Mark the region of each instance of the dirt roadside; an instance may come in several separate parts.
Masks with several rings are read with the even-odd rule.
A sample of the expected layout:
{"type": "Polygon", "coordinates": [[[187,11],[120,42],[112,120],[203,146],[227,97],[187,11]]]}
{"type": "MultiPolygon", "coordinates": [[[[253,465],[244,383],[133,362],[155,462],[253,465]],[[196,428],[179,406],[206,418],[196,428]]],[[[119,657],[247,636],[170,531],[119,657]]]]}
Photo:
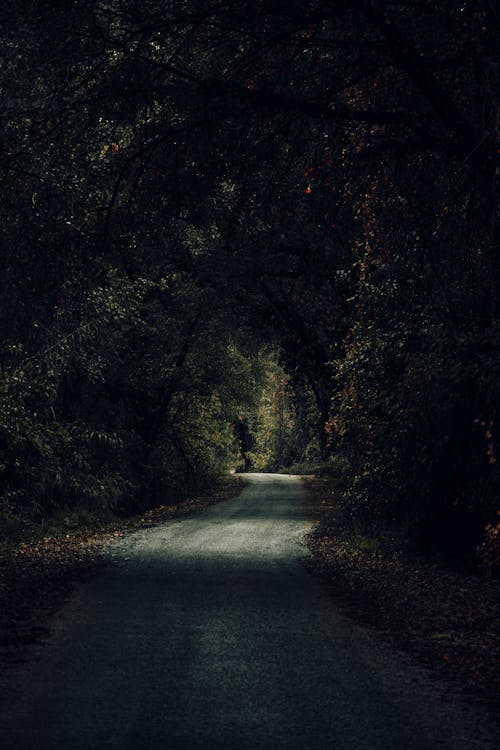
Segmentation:
{"type": "Polygon", "coordinates": [[[24,661],[26,647],[41,641],[49,634],[51,618],[64,603],[76,585],[97,572],[102,562],[102,550],[113,540],[135,530],[198,512],[216,503],[231,499],[240,493],[245,483],[244,477],[232,475],[222,479],[211,495],[192,497],[181,501],[176,505],[161,506],[147,512],[143,515],[117,521],[104,529],[90,532],[48,537],[34,543],[23,543],[14,549],[0,553],[0,666],[24,661]]]}
{"type": "Polygon", "coordinates": [[[405,559],[402,555],[364,549],[337,530],[328,527],[328,515],[336,500],[335,484],[324,479],[306,478],[307,512],[325,531],[311,533],[306,541],[311,553],[310,568],[314,573],[320,575],[329,587],[337,604],[346,615],[381,632],[385,638],[414,656],[435,675],[453,682],[453,687],[469,697],[493,707],[498,704],[499,689],[500,623],[499,582],[482,574],[454,570],[427,561],[405,559]]]}

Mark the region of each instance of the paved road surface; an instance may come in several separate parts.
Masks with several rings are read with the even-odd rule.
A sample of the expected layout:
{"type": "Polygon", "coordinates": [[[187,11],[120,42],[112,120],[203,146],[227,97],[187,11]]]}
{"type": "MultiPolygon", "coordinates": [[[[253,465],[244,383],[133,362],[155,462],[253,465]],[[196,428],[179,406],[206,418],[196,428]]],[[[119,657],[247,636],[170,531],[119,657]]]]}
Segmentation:
{"type": "Polygon", "coordinates": [[[240,496],[193,517],[142,530],[116,543],[110,551],[111,565],[75,595],[56,622],[50,641],[35,651],[31,663],[3,677],[3,708],[0,712],[0,745],[3,750],[216,750],[310,750],[435,750],[489,748],[486,723],[480,712],[447,703],[444,698],[410,662],[337,614],[331,593],[307,573],[301,559],[307,553],[301,541],[308,524],[301,511],[301,483],[297,478],[257,473],[240,496]]]}

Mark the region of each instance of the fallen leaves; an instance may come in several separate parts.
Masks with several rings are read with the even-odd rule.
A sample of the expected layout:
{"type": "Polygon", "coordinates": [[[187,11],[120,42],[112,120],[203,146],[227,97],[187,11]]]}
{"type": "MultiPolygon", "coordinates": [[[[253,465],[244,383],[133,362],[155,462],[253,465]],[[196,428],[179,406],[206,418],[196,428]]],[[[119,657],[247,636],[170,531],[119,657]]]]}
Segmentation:
{"type": "Polygon", "coordinates": [[[66,534],[62,536],[48,536],[40,541],[20,544],[16,549],[0,552],[0,665],[21,661],[25,656],[25,647],[40,642],[49,635],[51,617],[64,603],[75,586],[99,570],[104,547],[129,532],[176,518],[186,516],[239,494],[246,481],[241,477],[232,476],[221,479],[212,494],[184,499],[175,505],[163,505],[153,509],[138,517],[117,521],[117,527],[88,533],[66,534]]]}
{"type": "Polygon", "coordinates": [[[26,645],[38,642],[48,634],[47,619],[57,606],[65,600],[75,583],[85,579],[96,567],[102,547],[110,538],[110,533],[94,534],[67,535],[63,538],[48,537],[39,542],[29,544],[23,543],[17,549],[0,553],[0,659],[14,662],[21,657],[20,648],[26,645]]]}
{"type": "MultiPolygon", "coordinates": [[[[307,540],[312,553],[311,568],[332,584],[336,601],[347,615],[379,629],[395,643],[416,656],[437,675],[453,679],[458,686],[477,698],[495,702],[500,685],[498,672],[500,607],[497,581],[472,572],[454,570],[422,560],[405,559],[402,554],[392,554],[360,548],[332,528],[325,533],[312,533],[307,540]]],[[[309,510],[315,509],[322,519],[328,518],[328,510],[335,502],[335,492],[325,480],[311,480],[309,484],[309,510]]]]}

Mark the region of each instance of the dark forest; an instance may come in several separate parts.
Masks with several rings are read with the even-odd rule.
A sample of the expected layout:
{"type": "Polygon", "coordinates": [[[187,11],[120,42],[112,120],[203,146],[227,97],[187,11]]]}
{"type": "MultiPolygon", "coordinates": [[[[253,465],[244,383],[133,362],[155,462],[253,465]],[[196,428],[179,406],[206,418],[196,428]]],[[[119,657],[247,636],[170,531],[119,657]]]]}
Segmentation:
{"type": "Polygon", "coordinates": [[[498,205],[500,19],[495,2],[259,1],[83,0],[79,2],[4,0],[0,13],[0,156],[1,204],[0,515],[11,534],[57,514],[78,512],[132,514],[199,490],[230,469],[313,472],[340,478],[342,487],[339,515],[343,524],[408,548],[473,559],[477,554],[490,569],[498,558],[499,457],[497,453],[500,361],[498,205]]]}

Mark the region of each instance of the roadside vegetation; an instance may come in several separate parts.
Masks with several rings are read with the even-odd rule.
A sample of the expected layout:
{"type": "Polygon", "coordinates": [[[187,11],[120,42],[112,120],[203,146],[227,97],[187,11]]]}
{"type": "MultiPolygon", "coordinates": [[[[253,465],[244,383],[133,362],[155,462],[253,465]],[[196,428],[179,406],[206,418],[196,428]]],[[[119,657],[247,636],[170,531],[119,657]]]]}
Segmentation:
{"type": "Polygon", "coordinates": [[[342,488],[336,513],[360,537],[380,545],[388,538],[411,550],[469,560],[477,549],[490,572],[498,567],[500,468],[497,453],[500,369],[498,189],[499,130],[498,123],[499,22],[494,2],[473,2],[201,2],[90,0],[69,4],[6,0],[0,10],[1,69],[0,178],[4,198],[0,206],[0,520],[3,536],[15,538],[32,524],[86,524],[85,517],[134,514],[200,492],[228,469],[342,471],[342,488]]]}
{"type": "Polygon", "coordinates": [[[208,494],[179,499],[174,503],[160,505],[144,513],[123,518],[109,512],[99,515],[76,510],[70,517],[60,514],[51,518],[44,524],[29,524],[14,538],[9,536],[0,546],[0,667],[23,660],[27,647],[42,642],[49,635],[52,616],[67,600],[78,584],[88,579],[101,569],[104,560],[103,553],[110,544],[128,533],[177,518],[182,518],[201,511],[216,503],[228,500],[240,493],[245,483],[243,478],[234,475],[222,478],[212,486],[208,494]]]}
{"type": "Polygon", "coordinates": [[[338,480],[308,476],[306,480],[308,513],[316,522],[316,527],[307,539],[310,556],[308,562],[309,568],[330,586],[336,606],[347,616],[377,630],[384,638],[410,654],[428,669],[431,674],[440,678],[471,700],[483,702],[496,712],[500,685],[497,665],[500,648],[500,600],[498,596],[498,581],[491,576],[478,573],[473,556],[450,561],[449,556],[423,554],[402,544],[401,539],[375,530],[354,528],[351,522],[346,523],[342,505],[342,487],[338,480]]]}

